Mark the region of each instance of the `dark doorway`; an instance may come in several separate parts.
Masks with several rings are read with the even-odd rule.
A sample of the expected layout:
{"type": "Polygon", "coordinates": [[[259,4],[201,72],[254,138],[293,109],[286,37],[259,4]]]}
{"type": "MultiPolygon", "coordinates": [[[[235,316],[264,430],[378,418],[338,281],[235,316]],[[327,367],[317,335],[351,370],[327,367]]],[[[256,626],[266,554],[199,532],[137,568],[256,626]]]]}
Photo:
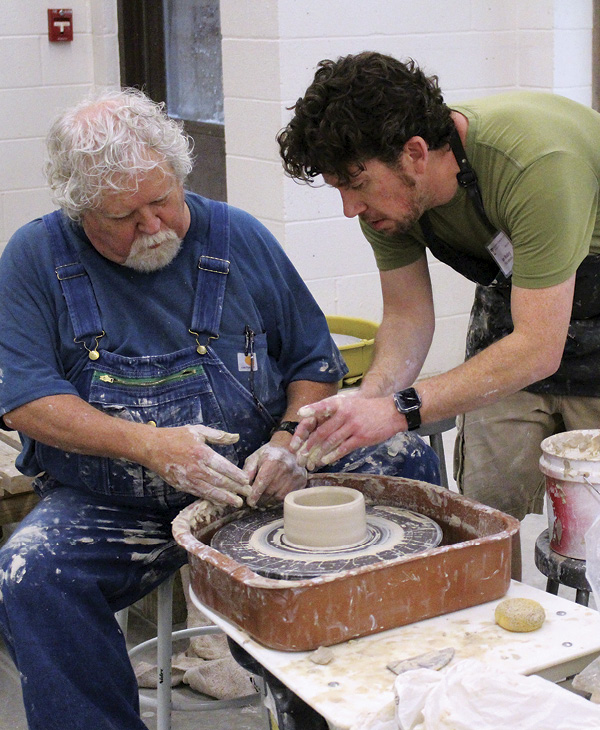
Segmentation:
{"type": "Polygon", "coordinates": [[[223,113],[220,21],[218,0],[146,0],[140,2],[129,0],[118,0],[118,12],[121,85],[143,89],[154,101],[165,101],[170,116],[183,121],[185,130],[194,141],[195,165],[186,185],[192,191],[217,200],[226,200],[225,147],[223,113]]]}

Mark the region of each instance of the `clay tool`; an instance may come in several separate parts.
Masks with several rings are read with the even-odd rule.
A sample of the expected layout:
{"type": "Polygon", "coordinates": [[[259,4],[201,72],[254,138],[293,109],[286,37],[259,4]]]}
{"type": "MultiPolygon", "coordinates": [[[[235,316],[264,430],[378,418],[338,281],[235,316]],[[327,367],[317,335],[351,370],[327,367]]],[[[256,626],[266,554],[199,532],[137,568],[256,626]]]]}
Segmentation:
{"type": "Polygon", "coordinates": [[[455,651],[453,647],[448,647],[441,650],[437,650],[412,657],[411,658],[387,664],[387,668],[395,674],[399,675],[405,672],[423,668],[435,670],[439,670],[448,664],[454,656],[455,651]]]}

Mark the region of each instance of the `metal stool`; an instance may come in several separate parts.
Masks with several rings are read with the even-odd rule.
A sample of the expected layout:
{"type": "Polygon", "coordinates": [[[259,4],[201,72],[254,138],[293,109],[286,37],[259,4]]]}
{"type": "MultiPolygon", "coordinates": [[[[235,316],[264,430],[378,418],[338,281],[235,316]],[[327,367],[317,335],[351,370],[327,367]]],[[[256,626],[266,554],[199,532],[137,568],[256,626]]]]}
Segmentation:
{"type": "Polygon", "coordinates": [[[546,592],[557,595],[560,584],[576,589],[576,603],[584,606],[588,606],[591,588],[586,578],[586,561],[563,556],[550,549],[549,530],[545,529],[537,538],[535,546],[535,564],[539,571],[547,577],[547,583],[546,592]]]}
{"type": "Polygon", "coordinates": [[[455,428],[456,424],[455,418],[448,418],[428,424],[422,426],[413,432],[423,437],[429,437],[430,445],[439,458],[440,464],[440,472],[441,486],[447,488],[449,487],[445,458],[442,433],[455,428]]]}
{"type": "MultiPolygon", "coordinates": [[[[148,648],[157,646],[157,670],[158,682],[156,699],[140,692],[140,703],[142,707],[155,709],[157,713],[157,730],[171,730],[171,710],[184,711],[209,711],[243,706],[260,701],[262,695],[258,692],[238,698],[226,700],[210,700],[182,702],[172,698],[171,675],[172,647],[173,641],[196,636],[222,632],[217,626],[212,625],[172,631],[173,586],[175,574],[163,582],[157,589],[157,636],[132,648],[129,652],[130,659],[148,648]]],[[[127,629],[128,608],[116,614],[118,623],[126,636],[127,629]]]]}

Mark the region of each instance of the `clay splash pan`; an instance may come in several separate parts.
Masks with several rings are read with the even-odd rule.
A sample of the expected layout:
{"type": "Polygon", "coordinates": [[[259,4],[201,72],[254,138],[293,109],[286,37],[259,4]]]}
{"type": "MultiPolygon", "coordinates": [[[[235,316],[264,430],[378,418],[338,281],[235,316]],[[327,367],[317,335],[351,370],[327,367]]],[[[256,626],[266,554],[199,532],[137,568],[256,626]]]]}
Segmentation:
{"type": "Polygon", "coordinates": [[[435,520],[443,531],[442,545],[426,551],[315,578],[296,580],[279,580],[261,576],[210,546],[212,535],[223,525],[248,513],[247,509],[225,508],[221,515],[206,524],[195,503],[184,509],[173,522],[173,533],[177,542],[188,551],[192,587],[199,600],[248,633],[251,637],[269,648],[287,651],[307,651],[448,613],[503,597],[510,585],[512,539],[518,539],[519,520],[443,488],[417,481],[394,477],[337,474],[309,476],[309,485],[337,485],[357,489],[374,503],[398,506],[418,512],[435,520]]]}

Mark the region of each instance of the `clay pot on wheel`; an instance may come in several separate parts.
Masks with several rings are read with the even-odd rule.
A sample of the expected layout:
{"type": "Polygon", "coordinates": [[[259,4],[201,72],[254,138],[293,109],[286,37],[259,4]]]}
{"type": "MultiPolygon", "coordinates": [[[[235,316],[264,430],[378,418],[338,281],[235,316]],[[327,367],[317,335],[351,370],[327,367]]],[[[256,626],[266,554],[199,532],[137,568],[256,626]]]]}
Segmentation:
{"type": "Polygon", "coordinates": [[[284,504],[283,529],[286,543],[296,547],[336,549],[354,546],[364,541],[367,535],[366,508],[363,494],[359,491],[351,488],[334,486],[318,486],[290,493],[285,497],[284,504]]]}

